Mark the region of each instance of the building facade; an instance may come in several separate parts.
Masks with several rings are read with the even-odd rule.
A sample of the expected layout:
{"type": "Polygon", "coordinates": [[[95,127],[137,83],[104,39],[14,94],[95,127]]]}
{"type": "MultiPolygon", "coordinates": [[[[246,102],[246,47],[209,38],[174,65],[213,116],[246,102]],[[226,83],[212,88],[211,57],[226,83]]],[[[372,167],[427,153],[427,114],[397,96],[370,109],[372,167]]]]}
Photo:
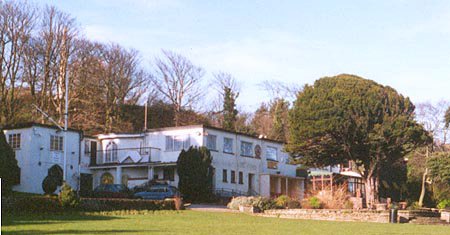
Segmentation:
{"type": "MultiPolygon", "coordinates": [[[[289,155],[283,151],[283,143],[240,133],[232,132],[217,128],[200,125],[175,127],[148,130],[141,133],[117,133],[101,134],[94,137],[83,136],[82,132],[72,131],[67,132],[68,161],[67,166],[67,176],[68,182],[82,193],[91,190],[101,184],[124,184],[131,188],[151,180],[162,181],[177,187],[179,179],[176,168],[176,162],[181,151],[192,146],[205,146],[210,150],[213,159],[212,164],[214,169],[213,186],[216,194],[247,195],[258,195],[272,197],[284,194],[294,198],[302,198],[304,193],[304,178],[296,176],[296,165],[289,164],[289,155]]],[[[48,169],[55,165],[62,167],[61,156],[62,151],[53,151],[51,136],[60,136],[57,130],[48,126],[34,126],[21,129],[7,129],[5,133],[8,139],[11,134],[10,146],[14,144],[13,135],[20,132],[20,139],[27,147],[15,149],[22,177],[20,185],[16,186],[14,190],[38,193],[42,193],[42,181],[47,173],[48,169]],[[33,168],[39,163],[39,168],[33,168]]]]}

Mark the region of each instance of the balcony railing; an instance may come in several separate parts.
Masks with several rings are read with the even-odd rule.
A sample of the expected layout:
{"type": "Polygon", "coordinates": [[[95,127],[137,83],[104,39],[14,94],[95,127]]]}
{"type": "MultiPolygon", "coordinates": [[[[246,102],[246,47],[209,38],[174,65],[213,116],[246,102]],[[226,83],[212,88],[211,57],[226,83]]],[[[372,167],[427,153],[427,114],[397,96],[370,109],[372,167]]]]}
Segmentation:
{"type": "Polygon", "coordinates": [[[90,157],[90,166],[95,166],[107,164],[145,163],[154,162],[160,161],[160,149],[151,147],[145,147],[141,148],[121,148],[104,150],[100,150],[93,152],[86,152],[84,156],[90,157]]]}

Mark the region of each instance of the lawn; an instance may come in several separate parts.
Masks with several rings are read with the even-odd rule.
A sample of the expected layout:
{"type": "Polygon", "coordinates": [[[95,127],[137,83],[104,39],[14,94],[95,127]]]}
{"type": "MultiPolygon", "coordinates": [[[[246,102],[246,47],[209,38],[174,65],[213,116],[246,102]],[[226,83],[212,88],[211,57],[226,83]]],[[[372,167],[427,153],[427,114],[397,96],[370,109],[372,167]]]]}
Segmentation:
{"type": "Polygon", "coordinates": [[[185,211],[178,212],[172,211],[161,211],[144,215],[87,215],[75,214],[44,216],[20,216],[10,217],[3,215],[2,230],[2,234],[150,234],[268,234],[387,234],[431,234],[436,235],[443,234],[450,235],[450,226],[432,226],[405,224],[388,224],[345,222],[331,222],[257,217],[244,214],[232,213],[185,211]]]}

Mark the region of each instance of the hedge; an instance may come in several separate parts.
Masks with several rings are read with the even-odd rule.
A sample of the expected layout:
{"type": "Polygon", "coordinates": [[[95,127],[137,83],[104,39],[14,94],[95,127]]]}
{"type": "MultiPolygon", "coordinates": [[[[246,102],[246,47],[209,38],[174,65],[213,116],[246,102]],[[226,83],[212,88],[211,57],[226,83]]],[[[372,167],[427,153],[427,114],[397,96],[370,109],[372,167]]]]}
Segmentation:
{"type": "Polygon", "coordinates": [[[87,212],[117,211],[120,210],[147,210],[151,211],[160,210],[176,210],[175,203],[173,200],[158,201],[135,199],[121,199],[99,198],[81,198],[79,205],[73,209],[64,209],[59,201],[57,197],[39,196],[33,196],[31,197],[6,197],[2,198],[2,214],[16,214],[39,213],[39,214],[54,213],[70,211],[87,212]]]}

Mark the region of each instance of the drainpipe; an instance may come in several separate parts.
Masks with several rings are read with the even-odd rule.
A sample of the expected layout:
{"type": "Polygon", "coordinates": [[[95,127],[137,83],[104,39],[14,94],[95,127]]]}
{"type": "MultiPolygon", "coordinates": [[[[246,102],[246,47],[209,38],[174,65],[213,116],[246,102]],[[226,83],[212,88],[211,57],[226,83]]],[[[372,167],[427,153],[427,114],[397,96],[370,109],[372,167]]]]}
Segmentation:
{"type": "Polygon", "coordinates": [[[80,131],[79,134],[79,138],[78,155],[78,173],[77,178],[78,176],[77,194],[79,194],[81,181],[81,149],[82,141],[84,137],[84,133],[80,131]]]}

